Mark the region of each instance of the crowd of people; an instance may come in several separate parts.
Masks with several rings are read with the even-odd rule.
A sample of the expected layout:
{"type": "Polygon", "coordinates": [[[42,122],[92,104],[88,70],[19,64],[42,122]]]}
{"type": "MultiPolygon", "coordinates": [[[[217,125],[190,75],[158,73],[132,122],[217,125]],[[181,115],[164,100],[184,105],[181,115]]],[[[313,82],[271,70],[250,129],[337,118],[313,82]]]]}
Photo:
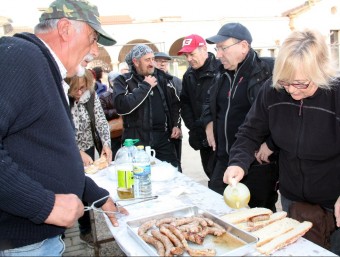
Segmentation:
{"type": "Polygon", "coordinates": [[[64,231],[79,222],[81,239],[91,245],[93,241],[89,216],[83,207],[101,199],[96,205],[102,209],[114,226],[120,226],[113,212],[129,213],[123,208],[118,208],[107,192],[84,174],[84,167],[94,163],[96,151],[110,163],[126,138],[139,139],[138,144],[149,146],[156,151],[158,159],[169,163],[182,172],[181,158],[182,150],[182,119],[189,132],[189,145],[200,153],[202,167],[209,180],[207,187],[222,195],[225,187],[233,181],[246,183],[251,193],[250,207],[265,207],[275,211],[279,191],[283,210],[296,219],[319,221],[307,238],[339,255],[340,247],[340,72],[333,64],[325,38],[318,31],[309,29],[292,32],[283,43],[276,58],[260,57],[251,46],[254,35],[240,23],[225,23],[216,34],[205,39],[197,34],[187,34],[177,55],[183,55],[189,65],[181,79],[169,73],[169,65],[173,58],[164,52],[154,52],[147,44],[137,44],[131,48],[117,72],[108,72],[108,85],[103,83],[103,67],[87,68],[88,63],[99,56],[98,44],[110,46],[117,42],[100,26],[98,8],[85,0],[55,0],[42,14],[33,34],[22,33],[0,38],[0,185],[0,256],[61,256],[66,248],[62,238],[64,231]],[[108,120],[123,119],[123,131],[116,137],[112,137],[108,120]],[[209,52],[207,44],[215,44],[215,53],[209,52]],[[19,69],[21,75],[12,75],[19,69]]]}

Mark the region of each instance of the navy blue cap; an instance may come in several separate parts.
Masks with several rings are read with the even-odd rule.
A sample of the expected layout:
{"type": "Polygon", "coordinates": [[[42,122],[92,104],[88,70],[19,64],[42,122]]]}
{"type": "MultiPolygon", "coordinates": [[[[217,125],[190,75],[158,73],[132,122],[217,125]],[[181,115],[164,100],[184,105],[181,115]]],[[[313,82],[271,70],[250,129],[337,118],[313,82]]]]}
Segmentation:
{"type": "Polygon", "coordinates": [[[172,58],[170,56],[163,52],[156,52],[155,54],[154,52],[154,57],[155,59],[160,58],[166,59],[167,60],[171,60],[172,58]]]}
{"type": "Polygon", "coordinates": [[[214,44],[225,41],[230,38],[233,38],[241,40],[246,40],[250,45],[252,41],[252,37],[249,31],[246,27],[239,23],[228,23],[224,25],[223,25],[216,35],[208,38],[207,37],[206,42],[210,44],[214,44]]]}

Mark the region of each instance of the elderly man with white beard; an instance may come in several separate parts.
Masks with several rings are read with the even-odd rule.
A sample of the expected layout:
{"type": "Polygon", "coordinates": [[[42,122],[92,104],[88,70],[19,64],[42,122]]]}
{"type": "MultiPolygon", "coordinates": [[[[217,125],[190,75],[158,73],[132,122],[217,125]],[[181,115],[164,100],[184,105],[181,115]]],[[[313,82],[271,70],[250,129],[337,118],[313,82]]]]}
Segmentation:
{"type": "MultiPolygon", "coordinates": [[[[84,213],[84,207],[82,200],[91,203],[101,199],[96,205],[104,211],[119,211],[127,214],[125,209],[117,209],[107,190],[97,186],[93,180],[85,176],[83,163],[74,138],[74,128],[65,90],[64,78],[76,75],[79,65],[87,54],[98,55],[98,43],[111,46],[117,42],[101,28],[97,7],[84,0],[55,0],[41,16],[39,24],[35,28],[35,34],[25,33],[16,34],[12,37],[4,37],[0,38],[0,147],[0,256],[62,256],[65,246],[61,238],[66,228],[72,227],[84,213]]],[[[106,214],[114,226],[118,226],[116,216],[112,213],[106,214]]]]}

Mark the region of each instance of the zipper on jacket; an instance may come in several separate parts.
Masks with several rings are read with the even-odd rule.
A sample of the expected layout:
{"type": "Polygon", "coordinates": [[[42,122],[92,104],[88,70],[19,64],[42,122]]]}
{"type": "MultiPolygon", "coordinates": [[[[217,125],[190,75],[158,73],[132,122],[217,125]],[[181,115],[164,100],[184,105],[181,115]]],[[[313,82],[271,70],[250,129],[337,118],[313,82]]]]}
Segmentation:
{"type": "Polygon", "coordinates": [[[305,177],[303,172],[302,171],[301,164],[301,160],[299,157],[299,168],[302,181],[301,186],[301,193],[304,200],[305,198],[305,190],[304,192],[305,188],[304,190],[305,186],[305,177]]]}
{"type": "Polygon", "coordinates": [[[302,100],[301,98],[300,103],[299,112],[299,116],[303,115],[302,114],[303,98],[302,100]]]}
{"type": "Polygon", "coordinates": [[[297,140],[296,155],[298,157],[299,161],[298,167],[300,176],[301,176],[302,181],[301,186],[301,193],[304,198],[304,183],[305,181],[301,166],[300,151],[301,133],[302,133],[301,130],[303,129],[301,129],[303,121],[301,120],[303,119],[302,117],[303,99],[300,100],[299,111],[298,116],[302,118],[299,119],[299,124],[297,140]]]}
{"type": "MultiPolygon", "coordinates": [[[[226,142],[226,152],[229,156],[228,144],[227,127],[227,119],[230,107],[231,95],[233,87],[233,85],[234,81],[232,81],[230,76],[226,71],[225,73],[226,75],[229,80],[230,86],[228,93],[228,106],[226,111],[224,127],[224,130],[226,142]]],[[[235,75],[236,77],[236,74],[235,75]]]]}
{"type": "Polygon", "coordinates": [[[227,119],[230,108],[230,103],[232,98],[234,98],[237,88],[238,85],[242,82],[243,78],[243,75],[239,80],[238,82],[235,86],[235,78],[237,78],[238,73],[241,69],[244,64],[243,62],[242,64],[235,72],[233,81],[231,81],[231,78],[227,72],[225,72],[225,73],[229,79],[230,85],[230,89],[228,93],[228,106],[225,117],[225,129],[226,147],[226,152],[229,156],[228,144],[229,145],[227,134],[227,119]],[[233,91],[234,87],[235,89],[233,93],[233,91]]]}

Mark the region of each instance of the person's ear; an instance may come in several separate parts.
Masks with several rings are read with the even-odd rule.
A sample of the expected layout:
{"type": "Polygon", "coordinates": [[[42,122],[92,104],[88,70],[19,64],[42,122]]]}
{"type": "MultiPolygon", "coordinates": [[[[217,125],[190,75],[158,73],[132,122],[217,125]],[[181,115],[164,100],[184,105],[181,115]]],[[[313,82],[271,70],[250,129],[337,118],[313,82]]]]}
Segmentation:
{"type": "Polygon", "coordinates": [[[135,58],[133,58],[132,61],[136,68],[137,66],[138,68],[139,63],[137,59],[135,58]]]}
{"type": "Polygon", "coordinates": [[[61,38],[63,38],[63,40],[68,41],[71,35],[71,30],[72,26],[71,22],[67,19],[65,18],[63,18],[59,20],[57,25],[58,33],[61,38]]]}
{"type": "Polygon", "coordinates": [[[248,53],[250,47],[247,41],[246,40],[242,40],[239,44],[241,44],[242,48],[244,53],[248,53]]]}

